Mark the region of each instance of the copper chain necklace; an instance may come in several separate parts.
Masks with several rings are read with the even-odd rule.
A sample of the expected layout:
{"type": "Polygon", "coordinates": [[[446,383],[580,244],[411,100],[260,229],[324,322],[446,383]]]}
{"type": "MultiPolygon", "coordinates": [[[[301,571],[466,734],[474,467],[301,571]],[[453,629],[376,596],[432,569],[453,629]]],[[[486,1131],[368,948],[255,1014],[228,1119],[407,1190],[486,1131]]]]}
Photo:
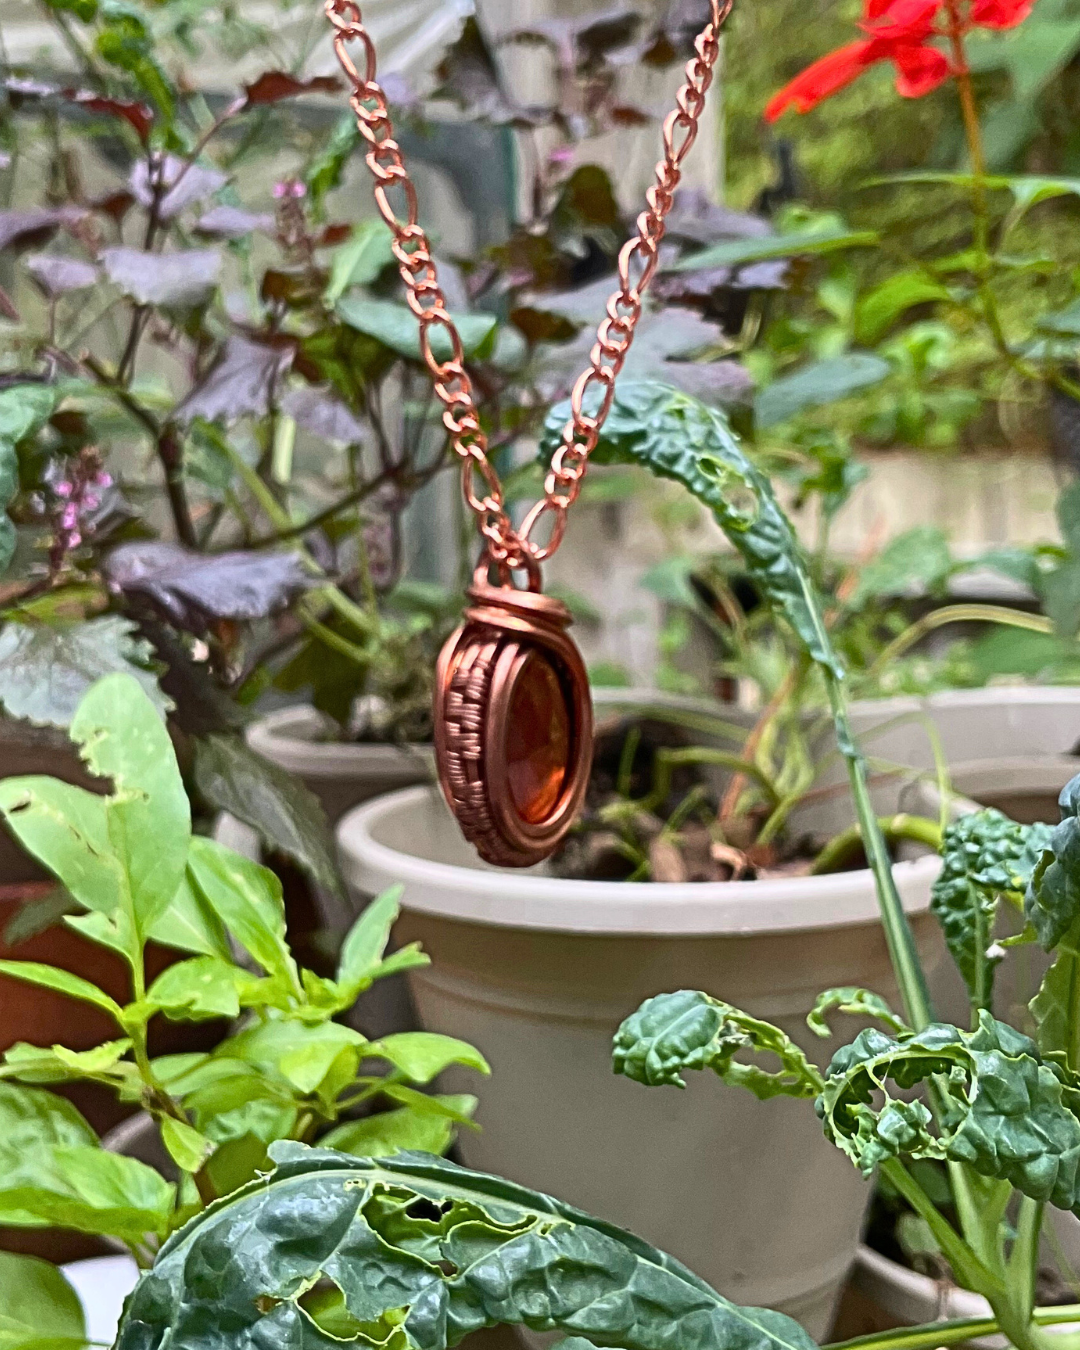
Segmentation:
{"type": "Polygon", "coordinates": [[[673,109],[663,124],[663,153],[634,237],[623,246],[618,259],[619,286],[610,299],[588,365],[572,389],[572,413],[546,477],[544,495],[515,528],[506,509],[501,482],[490,461],[459,334],[448,311],[426,234],[419,224],[417,196],[394,135],[385,95],[376,80],[376,54],[356,0],[326,0],[326,13],[334,29],[334,50],[352,88],[350,103],[369,149],[365,159],[375,180],[375,203],[393,235],[393,248],[410,308],[419,320],[421,352],[433,378],[453,450],[462,459],[462,491],[485,543],[461,627],[447,642],[438,658],[434,714],[436,753],[441,787],[464,833],[486,861],[503,866],[528,866],[550,855],[572,824],[586,791],[592,759],[592,712],[586,672],[577,648],[565,632],[572,619],[564,604],[541,593],[539,564],[554,554],[614,397],[615,381],[633,340],[645,290],[657,267],[659,247],[685,158],[695,139],[720,50],[720,32],[733,0],[710,0],[711,17],[698,37],[673,109]],[[440,361],[431,344],[436,328],[449,340],[450,358],[440,361]],[[544,516],[551,516],[547,543],[534,542],[532,534],[544,516]],[[586,395],[594,385],[599,392],[596,411],[585,412],[586,395]],[[401,194],[405,219],[400,218],[389,196],[395,187],[401,194]],[[351,43],[361,44],[362,70],[348,53],[351,43]],[[525,571],[527,589],[514,587],[512,572],[525,571]],[[489,582],[493,568],[500,584],[489,582]]]}

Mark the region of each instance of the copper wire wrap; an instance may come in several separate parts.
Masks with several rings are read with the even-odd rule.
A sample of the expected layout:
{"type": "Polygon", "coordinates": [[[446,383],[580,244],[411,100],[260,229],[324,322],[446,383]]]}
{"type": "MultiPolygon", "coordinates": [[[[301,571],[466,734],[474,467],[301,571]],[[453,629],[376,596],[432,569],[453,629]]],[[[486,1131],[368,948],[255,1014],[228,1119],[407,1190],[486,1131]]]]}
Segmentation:
{"type": "Polygon", "coordinates": [[[506,509],[502,485],[490,461],[461,341],[440,287],[428,237],[418,222],[417,195],[394,135],[385,95],[376,80],[376,53],[356,0],[326,0],[326,13],[334,29],[334,50],[352,89],[350,104],[369,149],[365,159],[375,180],[374,196],[379,212],[393,233],[393,251],[405,286],[408,305],[419,320],[421,352],[430,371],[454,452],[461,459],[463,495],[478,521],[490,561],[502,569],[533,569],[556,551],[565,531],[566,513],[578,496],[588,462],[613,401],[616,378],[628,354],[642,309],[642,297],[657,268],[660,245],[684,160],[695,140],[720,51],[720,32],[733,0],[710,0],[711,17],[696,40],[674,108],[663,123],[663,154],[646,195],[647,205],[637,218],[637,233],[621,249],[618,261],[619,286],[609,300],[587,366],[574,385],[571,398],[572,413],[546,476],[544,494],[516,529],[506,509]],[[451,350],[447,360],[438,360],[431,342],[436,329],[444,331],[451,350]],[[544,516],[551,516],[546,543],[532,538],[544,516]],[[390,195],[396,190],[403,216],[398,214],[390,195]]]}

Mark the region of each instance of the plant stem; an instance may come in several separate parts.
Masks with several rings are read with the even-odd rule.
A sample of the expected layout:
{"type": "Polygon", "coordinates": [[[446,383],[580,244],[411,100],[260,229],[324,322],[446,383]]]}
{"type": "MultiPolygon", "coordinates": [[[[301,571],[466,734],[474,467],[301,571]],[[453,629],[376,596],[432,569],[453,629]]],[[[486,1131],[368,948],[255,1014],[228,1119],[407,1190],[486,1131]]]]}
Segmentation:
{"type": "MultiPolygon", "coordinates": [[[[879,827],[887,840],[907,839],[922,844],[936,852],[941,846],[941,830],[935,822],[905,813],[898,813],[892,816],[878,817],[879,827]]],[[[855,853],[862,843],[862,833],[859,825],[855,825],[832,838],[821,851],[812,868],[812,875],[820,875],[836,871],[855,853]]]]}
{"type": "Polygon", "coordinates": [[[871,800],[867,780],[865,763],[852,734],[840,678],[834,670],[822,663],[821,670],[828,694],[839,749],[847,764],[857,816],[869,865],[874,874],[887,944],[909,1023],[917,1032],[933,1022],[930,996],[913,937],[892,873],[892,866],[871,800]]]}
{"type": "MultiPolygon", "coordinates": [[[[958,1319],[872,1333],[825,1346],[822,1350],[936,1350],[936,1347],[963,1343],[996,1333],[1000,1328],[996,1317],[958,1319]]],[[[1080,1304],[1073,1304],[1034,1309],[1031,1320],[1038,1326],[1049,1326],[1080,1322],[1080,1304]]]]}
{"type": "Polygon", "coordinates": [[[866,671],[866,678],[872,678],[934,630],[954,623],[969,622],[988,622],[1050,635],[1054,632],[1053,624],[1045,616],[1028,614],[1002,606],[978,603],[953,604],[930,612],[912,624],[883,649],[866,671]]]}

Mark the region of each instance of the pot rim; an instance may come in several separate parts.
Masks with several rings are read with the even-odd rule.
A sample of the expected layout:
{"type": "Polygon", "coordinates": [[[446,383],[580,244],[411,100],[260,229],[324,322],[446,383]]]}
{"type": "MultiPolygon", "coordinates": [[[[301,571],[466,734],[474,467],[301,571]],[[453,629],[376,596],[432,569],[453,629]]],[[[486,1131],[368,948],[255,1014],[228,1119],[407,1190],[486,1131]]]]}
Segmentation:
{"type": "MultiPolygon", "coordinates": [[[[387,816],[425,813],[434,801],[445,810],[436,788],[420,786],[385,794],[348,812],[339,823],[336,834],[344,876],[360,892],[373,895],[399,882],[404,883],[403,908],[421,913],[499,927],[617,935],[739,936],[850,927],[879,921],[872,874],[866,869],[826,876],[715,883],[653,883],[574,880],[541,875],[532,870],[517,871],[430,861],[379,843],[374,834],[387,816]]],[[[894,864],[893,872],[906,912],[919,915],[928,909],[931,885],[942,864],[936,854],[894,864]]]]}

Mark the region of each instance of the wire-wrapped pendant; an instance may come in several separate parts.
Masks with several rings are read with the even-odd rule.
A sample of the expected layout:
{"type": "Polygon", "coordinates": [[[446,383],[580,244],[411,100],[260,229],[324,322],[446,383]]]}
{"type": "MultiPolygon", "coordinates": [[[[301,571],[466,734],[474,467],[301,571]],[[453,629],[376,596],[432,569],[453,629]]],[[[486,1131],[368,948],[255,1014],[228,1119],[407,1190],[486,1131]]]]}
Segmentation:
{"type": "Polygon", "coordinates": [[[434,719],[438,770],[443,792],[464,833],[486,862],[522,868],[547,858],[572,825],[584,797],[592,759],[592,711],[586,671],[577,648],[565,632],[572,619],[566,606],[551,596],[488,583],[486,565],[477,570],[464,623],[444,646],[437,667],[434,719]]]}

